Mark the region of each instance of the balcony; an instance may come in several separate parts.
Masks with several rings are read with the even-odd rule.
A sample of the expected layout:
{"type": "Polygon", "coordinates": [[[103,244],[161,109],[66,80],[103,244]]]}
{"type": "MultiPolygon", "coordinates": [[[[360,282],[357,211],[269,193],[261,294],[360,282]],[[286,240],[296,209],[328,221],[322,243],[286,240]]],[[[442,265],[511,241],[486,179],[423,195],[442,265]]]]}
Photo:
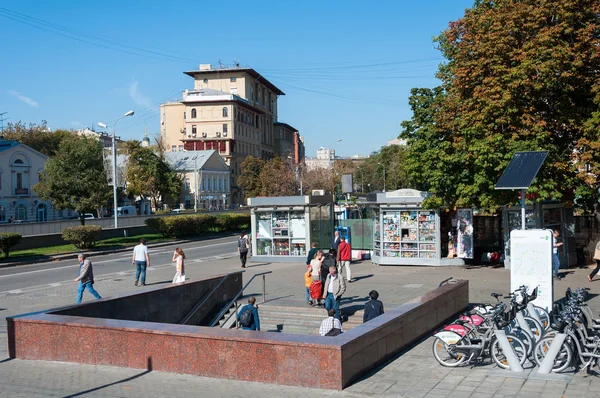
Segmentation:
{"type": "Polygon", "coordinates": [[[29,189],[27,188],[15,188],[15,195],[29,195],[29,189]]]}

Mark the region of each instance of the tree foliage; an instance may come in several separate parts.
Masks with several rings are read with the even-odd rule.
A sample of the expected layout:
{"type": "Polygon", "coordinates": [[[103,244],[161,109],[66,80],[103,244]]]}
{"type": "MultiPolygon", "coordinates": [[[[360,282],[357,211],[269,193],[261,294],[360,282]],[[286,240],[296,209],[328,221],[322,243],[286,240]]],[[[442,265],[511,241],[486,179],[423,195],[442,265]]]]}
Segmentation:
{"type": "Polygon", "coordinates": [[[281,157],[274,157],[267,162],[260,175],[261,192],[262,196],[294,196],[296,193],[296,177],[294,172],[286,162],[281,157]]]}
{"type": "Polygon", "coordinates": [[[238,186],[242,189],[245,199],[262,195],[262,184],[260,179],[260,175],[265,165],[265,161],[263,159],[251,156],[247,156],[244,161],[240,165],[241,173],[237,180],[238,186]]]}
{"type": "Polygon", "coordinates": [[[409,139],[408,169],[414,180],[433,195],[426,205],[474,206],[493,209],[515,200],[517,194],[494,191],[494,185],[515,152],[527,150],[547,150],[549,155],[536,180],[528,192],[537,194],[537,199],[572,200],[581,187],[592,187],[597,196],[599,168],[600,86],[600,3],[594,0],[567,0],[560,2],[549,0],[477,0],[473,8],[467,10],[462,18],[454,22],[436,40],[447,62],[440,66],[438,73],[443,85],[434,89],[414,89],[410,99],[413,115],[412,119],[403,123],[403,136],[409,139]],[[583,163],[590,164],[591,174],[577,166],[583,163]]]}
{"type": "Polygon", "coordinates": [[[36,150],[50,157],[56,153],[62,140],[66,137],[72,136],[75,133],[65,130],[58,130],[50,131],[45,120],[39,125],[32,123],[28,125],[20,121],[16,123],[8,123],[2,134],[6,140],[15,140],[36,150]]]}
{"type": "Polygon", "coordinates": [[[144,198],[150,198],[155,208],[158,209],[160,202],[169,204],[173,204],[177,203],[182,187],[182,180],[168,163],[150,147],[142,147],[140,141],[129,141],[127,144],[128,158],[128,162],[126,174],[126,190],[129,197],[132,198],[138,196],[144,198]]]}
{"type": "Polygon", "coordinates": [[[56,209],[73,209],[79,212],[82,226],[85,222],[84,213],[91,212],[103,206],[112,194],[108,185],[103,162],[102,144],[96,139],[69,135],[62,139],[54,156],[47,160],[44,171],[40,176],[40,182],[32,188],[42,200],[50,200],[56,209]]]}

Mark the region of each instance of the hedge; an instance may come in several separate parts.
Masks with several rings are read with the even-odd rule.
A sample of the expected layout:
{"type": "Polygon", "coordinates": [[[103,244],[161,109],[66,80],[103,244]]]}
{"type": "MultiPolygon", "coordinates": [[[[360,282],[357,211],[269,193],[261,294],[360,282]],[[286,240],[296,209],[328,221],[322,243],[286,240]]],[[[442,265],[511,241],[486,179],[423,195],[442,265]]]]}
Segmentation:
{"type": "Polygon", "coordinates": [[[77,248],[84,249],[90,248],[94,246],[98,237],[99,237],[102,230],[101,226],[93,225],[83,225],[85,226],[80,226],[65,228],[62,232],[62,238],[66,241],[73,243],[77,248]]]}
{"type": "Polygon", "coordinates": [[[22,237],[21,233],[0,233],[0,252],[3,253],[5,258],[8,258],[9,254],[11,248],[18,244],[22,237]]]}
{"type": "Polygon", "coordinates": [[[245,227],[250,227],[250,216],[241,214],[221,214],[216,216],[205,214],[197,215],[182,215],[150,218],[145,221],[146,225],[162,235],[176,238],[194,236],[205,234],[209,232],[218,232],[237,231],[245,227]]]}

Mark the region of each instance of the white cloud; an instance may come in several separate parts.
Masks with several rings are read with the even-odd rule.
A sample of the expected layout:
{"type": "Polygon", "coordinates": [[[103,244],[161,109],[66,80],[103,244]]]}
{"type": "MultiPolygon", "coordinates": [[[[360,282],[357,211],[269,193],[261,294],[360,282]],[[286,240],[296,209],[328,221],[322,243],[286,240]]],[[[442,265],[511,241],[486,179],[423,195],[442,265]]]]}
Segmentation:
{"type": "Polygon", "coordinates": [[[138,82],[134,81],[129,85],[128,89],[128,93],[130,97],[136,104],[140,106],[148,109],[152,109],[158,112],[157,107],[151,103],[150,99],[139,92],[138,87],[138,82]]]}
{"type": "Polygon", "coordinates": [[[8,93],[16,98],[20,101],[30,106],[35,108],[39,107],[39,106],[38,102],[37,102],[31,98],[26,96],[15,90],[8,90],[8,93]]]}

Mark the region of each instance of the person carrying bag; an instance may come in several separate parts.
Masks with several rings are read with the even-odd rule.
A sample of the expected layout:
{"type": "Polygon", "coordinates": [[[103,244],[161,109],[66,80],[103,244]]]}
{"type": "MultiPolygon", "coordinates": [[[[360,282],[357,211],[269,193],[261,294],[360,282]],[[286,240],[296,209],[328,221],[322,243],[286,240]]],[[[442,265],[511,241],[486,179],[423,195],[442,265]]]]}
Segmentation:
{"type": "Polygon", "coordinates": [[[594,259],[596,262],[596,266],[594,270],[588,275],[588,279],[591,283],[592,282],[594,277],[600,270],[600,241],[595,245],[594,259]]]}

